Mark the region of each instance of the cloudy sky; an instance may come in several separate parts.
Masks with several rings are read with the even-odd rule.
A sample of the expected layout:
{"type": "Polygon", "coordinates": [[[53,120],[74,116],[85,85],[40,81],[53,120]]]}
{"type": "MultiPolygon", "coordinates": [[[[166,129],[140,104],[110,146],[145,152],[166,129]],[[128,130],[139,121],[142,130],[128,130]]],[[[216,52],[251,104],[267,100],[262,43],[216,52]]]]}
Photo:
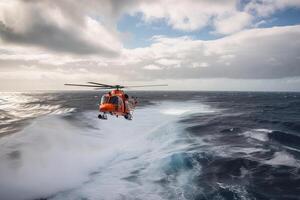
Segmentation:
{"type": "Polygon", "coordinates": [[[235,90],[300,91],[300,0],[186,0],[182,1],[170,0],[96,0],[79,1],[72,0],[0,0],[0,91],[46,90],[67,89],[63,84],[67,82],[76,83],[84,83],[88,81],[95,81],[113,84],[146,84],[169,83],[168,90],[235,90]]]}

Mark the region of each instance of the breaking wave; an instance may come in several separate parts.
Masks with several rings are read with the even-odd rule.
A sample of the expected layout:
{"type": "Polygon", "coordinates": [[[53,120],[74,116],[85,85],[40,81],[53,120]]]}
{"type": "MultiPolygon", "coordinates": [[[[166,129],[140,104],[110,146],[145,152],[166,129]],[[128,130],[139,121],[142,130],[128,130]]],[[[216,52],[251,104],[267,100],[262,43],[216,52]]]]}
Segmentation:
{"type": "Polygon", "coordinates": [[[96,118],[97,113],[93,111],[82,112],[70,119],[70,115],[49,116],[41,117],[35,120],[21,131],[1,139],[0,186],[0,195],[6,199],[28,199],[46,197],[56,199],[74,199],[81,197],[108,199],[117,199],[123,196],[130,198],[144,197],[149,199],[170,198],[180,195],[188,195],[187,191],[185,190],[193,173],[200,173],[201,167],[193,164],[193,158],[186,151],[193,146],[182,133],[182,129],[176,123],[177,117],[184,116],[184,113],[205,113],[211,109],[207,106],[192,104],[187,107],[180,103],[163,103],[156,106],[150,106],[137,110],[134,115],[134,121],[129,121],[112,117],[106,121],[101,121],[96,118]],[[173,107],[184,110],[174,116],[174,112],[169,112],[173,107]],[[167,188],[171,193],[166,192],[167,188]]]}

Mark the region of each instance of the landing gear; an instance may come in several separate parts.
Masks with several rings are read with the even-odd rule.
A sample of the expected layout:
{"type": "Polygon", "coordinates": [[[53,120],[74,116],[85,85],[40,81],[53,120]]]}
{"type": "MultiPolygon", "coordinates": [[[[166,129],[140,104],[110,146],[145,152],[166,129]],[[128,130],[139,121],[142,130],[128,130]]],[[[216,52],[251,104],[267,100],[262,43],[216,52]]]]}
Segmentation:
{"type": "Polygon", "coordinates": [[[126,113],[128,114],[124,115],[124,118],[128,120],[132,120],[132,115],[130,113],[126,113]]]}
{"type": "Polygon", "coordinates": [[[99,114],[98,117],[98,118],[103,120],[107,120],[107,116],[104,112],[103,114],[99,114]]]}

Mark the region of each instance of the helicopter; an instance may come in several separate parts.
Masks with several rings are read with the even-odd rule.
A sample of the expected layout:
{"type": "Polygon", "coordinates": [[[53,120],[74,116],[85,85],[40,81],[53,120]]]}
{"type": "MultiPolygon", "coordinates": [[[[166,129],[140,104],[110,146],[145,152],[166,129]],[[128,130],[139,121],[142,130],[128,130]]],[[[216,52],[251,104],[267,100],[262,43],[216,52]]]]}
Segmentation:
{"type": "Polygon", "coordinates": [[[114,85],[104,84],[96,82],[86,82],[89,84],[79,84],[67,83],[63,85],[70,86],[89,87],[93,88],[97,90],[104,90],[108,89],[112,90],[108,92],[103,95],[99,104],[99,109],[100,115],[99,113],[98,118],[103,120],[107,120],[107,116],[108,114],[113,115],[117,117],[122,116],[126,119],[128,120],[132,120],[132,114],[138,102],[136,97],[131,97],[122,90],[121,89],[125,88],[150,87],[163,86],[167,86],[167,84],[149,85],[138,85],[132,86],[114,85]]]}

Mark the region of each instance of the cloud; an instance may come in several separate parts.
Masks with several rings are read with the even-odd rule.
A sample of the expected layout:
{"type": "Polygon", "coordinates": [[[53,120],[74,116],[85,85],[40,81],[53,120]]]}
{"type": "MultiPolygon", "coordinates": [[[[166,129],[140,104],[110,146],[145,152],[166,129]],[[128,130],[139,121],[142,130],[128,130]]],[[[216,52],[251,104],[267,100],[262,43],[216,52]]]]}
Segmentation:
{"type": "Polygon", "coordinates": [[[155,62],[158,64],[166,66],[175,66],[180,67],[180,60],[176,59],[172,59],[162,58],[163,59],[159,59],[155,62]]]}
{"type": "Polygon", "coordinates": [[[68,1],[55,1],[58,3],[48,3],[48,1],[26,1],[22,2],[18,1],[12,1],[8,3],[2,3],[0,7],[0,11],[3,15],[0,15],[0,37],[4,42],[24,45],[41,47],[52,51],[79,54],[98,54],[104,56],[113,56],[118,54],[121,47],[121,45],[114,33],[98,21],[88,16],[81,12],[77,14],[71,10],[72,6],[67,9],[62,9],[68,7],[61,2],[70,2],[68,1]]]}
{"type": "MultiPolygon", "coordinates": [[[[47,77],[48,82],[55,81],[55,85],[62,85],[66,79],[81,82],[103,79],[114,82],[119,80],[126,81],[149,81],[165,79],[182,82],[183,80],[218,79],[226,80],[231,79],[243,80],[272,79],[288,79],[292,77],[300,77],[300,68],[298,64],[300,60],[300,25],[266,28],[252,28],[260,25],[256,20],[256,15],[270,15],[277,10],[299,5],[298,1],[252,1],[242,6],[234,0],[175,1],[162,1],[158,0],[148,1],[126,0],[122,1],[91,0],[88,4],[82,1],[75,2],[68,0],[55,1],[47,0],[0,1],[0,83],[4,89],[8,83],[18,80],[29,82],[47,77]],[[171,28],[187,32],[200,30],[207,26],[212,26],[212,33],[225,35],[220,39],[205,41],[186,36],[178,37],[173,37],[157,35],[151,38],[152,45],[133,49],[124,48],[120,42],[116,25],[118,20],[125,14],[142,16],[142,20],[148,24],[163,19],[171,28]],[[256,26],[251,24],[255,22],[256,26]]],[[[260,24],[265,22],[261,19],[260,24]]]]}
{"type": "Polygon", "coordinates": [[[211,27],[214,33],[223,34],[225,35],[234,33],[255,25],[258,19],[261,20],[261,17],[268,17],[278,10],[295,7],[300,8],[300,0],[252,0],[248,1],[232,0],[197,0],[199,1],[191,0],[180,1],[168,0],[155,0],[151,1],[143,0],[138,1],[136,0],[127,0],[116,3],[114,0],[110,7],[117,15],[128,14],[134,15],[141,14],[143,21],[150,24],[162,20],[174,29],[187,32],[197,31],[207,27],[211,27]]]}
{"type": "MultiPolygon", "coordinates": [[[[300,37],[300,25],[292,26],[267,28],[246,30],[220,39],[208,41],[197,40],[187,37],[170,38],[161,36],[157,36],[153,38],[154,42],[151,46],[137,49],[124,51],[119,60],[115,60],[113,67],[121,70],[121,59],[122,61],[122,66],[127,66],[121,74],[136,80],[172,79],[189,79],[212,78],[252,79],[274,79],[300,76],[300,69],[299,65],[300,57],[300,42],[298,38],[300,37]],[[154,70],[150,70],[146,73],[140,70],[150,63],[155,63],[165,66],[158,71],[154,70]],[[134,75],[127,72],[132,70],[134,71],[134,75]],[[130,58],[130,63],[126,58],[130,58]],[[175,63],[181,63],[177,66],[175,63]]],[[[159,67],[148,67],[155,69],[159,67]]]]}
{"type": "Polygon", "coordinates": [[[208,67],[210,65],[208,63],[204,62],[198,63],[200,62],[195,62],[191,64],[191,67],[194,68],[204,67],[208,67]]]}
{"type": "Polygon", "coordinates": [[[250,1],[247,5],[246,3],[245,10],[246,12],[253,13],[259,16],[268,16],[274,13],[274,12],[278,10],[282,10],[286,8],[297,7],[299,8],[300,6],[300,1],[298,0],[256,0],[254,1],[250,1]]]}
{"type": "Polygon", "coordinates": [[[255,15],[263,16],[267,16],[279,9],[294,6],[300,6],[299,1],[295,0],[279,1],[281,0],[269,1],[265,0],[251,1],[242,6],[239,0],[203,0],[199,1],[189,0],[184,1],[158,0],[149,1],[145,0],[126,0],[122,1],[106,0],[90,0],[89,3],[66,0],[57,1],[45,0],[41,1],[37,0],[11,0],[11,1],[0,1],[0,38],[3,42],[28,46],[34,46],[50,50],[55,52],[79,54],[97,54],[101,56],[115,56],[119,54],[122,48],[120,40],[121,34],[117,29],[117,22],[124,14],[134,15],[141,14],[143,21],[147,23],[155,22],[158,20],[163,20],[170,26],[175,29],[187,32],[192,31],[197,31],[209,26],[213,28],[212,32],[224,35],[235,33],[251,26],[255,19],[255,15]]]}
{"type": "Polygon", "coordinates": [[[221,17],[221,19],[215,21],[215,24],[216,32],[221,34],[225,34],[225,35],[234,33],[239,31],[250,25],[253,18],[252,15],[249,14],[245,12],[238,12],[232,14],[227,17],[221,17]]]}
{"type": "Polygon", "coordinates": [[[64,56],[57,54],[45,54],[33,51],[26,53],[26,50],[19,50],[14,52],[14,48],[0,56],[0,64],[4,66],[35,65],[45,69],[53,69],[53,66],[58,69],[69,70],[83,69],[85,74],[111,74],[116,76],[120,79],[134,81],[164,79],[181,79],[221,78],[244,79],[274,79],[300,76],[300,69],[299,65],[300,57],[300,25],[293,26],[253,29],[240,32],[234,34],[220,39],[207,41],[197,40],[187,37],[169,38],[165,36],[157,36],[153,38],[153,44],[148,47],[132,49],[123,49],[118,57],[111,57],[104,58],[92,55],[88,56],[73,55],[71,56],[64,56]]]}
{"type": "Polygon", "coordinates": [[[143,20],[150,23],[155,21],[161,19],[165,20],[171,27],[178,30],[189,31],[194,31],[202,29],[208,25],[215,24],[210,22],[216,22],[220,19],[229,14],[236,12],[237,8],[237,0],[213,1],[206,0],[198,1],[189,0],[183,1],[167,1],[161,0],[159,1],[142,1],[130,10],[132,14],[139,13],[143,14],[143,20]]]}
{"type": "Polygon", "coordinates": [[[119,16],[123,14],[137,15],[141,15],[143,21],[149,24],[162,20],[167,24],[174,29],[187,32],[197,31],[207,27],[211,27],[214,33],[223,34],[225,35],[234,33],[249,27],[256,26],[251,23],[257,23],[256,19],[261,19],[261,17],[267,17],[271,15],[276,11],[291,7],[300,7],[300,1],[296,0],[288,0],[284,1],[280,0],[254,0],[250,1],[230,0],[201,0],[197,1],[193,0],[178,1],[166,0],[156,0],[150,1],[142,0],[138,1],[134,0],[127,0],[116,3],[115,1],[107,1],[114,13],[119,16]]]}
{"type": "Polygon", "coordinates": [[[144,69],[149,70],[161,70],[162,68],[156,65],[150,64],[152,65],[147,65],[143,67],[144,69]]]}

